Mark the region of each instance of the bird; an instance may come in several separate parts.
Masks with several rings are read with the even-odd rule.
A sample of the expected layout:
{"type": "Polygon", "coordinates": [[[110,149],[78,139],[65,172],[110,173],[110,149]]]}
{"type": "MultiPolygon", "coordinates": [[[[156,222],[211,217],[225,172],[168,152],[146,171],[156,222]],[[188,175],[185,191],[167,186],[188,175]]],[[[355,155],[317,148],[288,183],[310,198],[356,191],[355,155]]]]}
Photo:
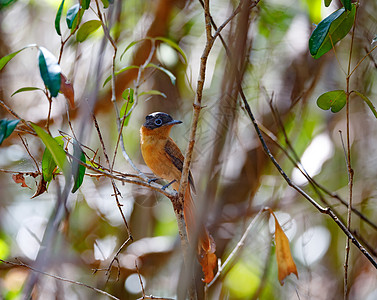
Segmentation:
{"type": "MultiPolygon", "coordinates": [[[[140,135],[141,153],[146,164],[152,171],[157,176],[169,182],[167,186],[171,185],[173,189],[178,191],[183,168],[184,157],[181,151],[174,141],[170,137],[170,133],[173,126],[182,123],[182,121],[173,119],[169,114],[162,112],[155,112],[145,116],[145,123],[141,126],[140,135]]],[[[212,237],[201,221],[197,220],[194,202],[192,197],[191,190],[195,193],[195,187],[193,177],[191,171],[189,171],[188,179],[189,183],[185,192],[184,201],[184,216],[189,242],[193,242],[196,233],[199,233],[199,239],[197,247],[197,252],[199,261],[202,266],[205,277],[204,281],[209,283],[212,277],[216,262],[215,249],[215,244],[212,237]]]]}

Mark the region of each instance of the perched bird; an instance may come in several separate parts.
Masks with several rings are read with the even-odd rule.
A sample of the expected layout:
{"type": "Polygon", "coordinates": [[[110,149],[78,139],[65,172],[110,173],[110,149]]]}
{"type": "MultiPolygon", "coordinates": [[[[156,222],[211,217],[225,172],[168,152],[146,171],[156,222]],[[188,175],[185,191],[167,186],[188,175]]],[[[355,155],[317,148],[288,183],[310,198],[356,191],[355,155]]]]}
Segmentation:
{"type": "MultiPolygon", "coordinates": [[[[184,157],[179,148],[169,136],[173,126],[182,122],[178,120],[174,120],[170,115],[162,112],[156,112],[146,116],[146,121],[141,127],[140,131],[141,137],[141,151],[145,162],[155,175],[171,183],[172,188],[178,191],[183,167],[184,157]]],[[[202,222],[197,222],[194,204],[191,193],[191,188],[195,192],[194,182],[191,172],[189,172],[189,184],[185,192],[184,203],[184,216],[189,240],[191,243],[197,231],[199,234],[199,241],[197,249],[199,257],[199,261],[202,266],[205,276],[204,282],[209,282],[213,276],[213,270],[216,264],[215,247],[213,239],[209,234],[202,222]]]]}

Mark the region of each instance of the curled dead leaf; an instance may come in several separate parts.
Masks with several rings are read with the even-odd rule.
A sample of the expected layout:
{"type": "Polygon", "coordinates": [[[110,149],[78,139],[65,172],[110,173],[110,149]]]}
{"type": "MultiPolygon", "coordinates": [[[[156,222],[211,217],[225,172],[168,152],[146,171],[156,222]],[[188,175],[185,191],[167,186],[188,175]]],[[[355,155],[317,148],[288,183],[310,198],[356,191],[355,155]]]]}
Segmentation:
{"type": "Polygon", "coordinates": [[[29,187],[27,188],[31,189],[25,182],[24,174],[20,173],[18,174],[14,174],[12,175],[12,179],[13,179],[15,183],[21,183],[21,187],[29,187]]]}
{"type": "Polygon", "coordinates": [[[210,283],[213,280],[214,276],[214,270],[216,267],[217,262],[217,258],[215,253],[207,252],[203,250],[202,251],[199,256],[199,262],[202,268],[203,273],[205,278],[201,280],[206,283],[210,283]]]}
{"type": "Polygon", "coordinates": [[[43,176],[41,176],[41,179],[38,185],[38,187],[35,193],[31,198],[32,199],[42,194],[47,191],[47,183],[43,178],[43,176]]]}

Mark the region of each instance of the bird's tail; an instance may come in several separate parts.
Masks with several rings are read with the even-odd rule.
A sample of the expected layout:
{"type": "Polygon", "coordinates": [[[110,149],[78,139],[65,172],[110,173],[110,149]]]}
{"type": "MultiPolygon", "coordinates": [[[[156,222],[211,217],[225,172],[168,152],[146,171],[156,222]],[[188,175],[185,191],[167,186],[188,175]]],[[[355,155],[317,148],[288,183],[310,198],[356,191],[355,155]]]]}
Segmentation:
{"type": "Polygon", "coordinates": [[[214,276],[214,270],[216,266],[217,262],[217,258],[215,254],[216,246],[213,237],[209,233],[202,220],[199,220],[197,216],[194,202],[191,193],[190,186],[188,186],[185,193],[184,204],[184,216],[186,224],[186,228],[189,240],[191,243],[194,239],[196,234],[198,234],[198,240],[197,251],[199,263],[201,264],[204,275],[203,281],[207,283],[211,282],[214,276]]]}

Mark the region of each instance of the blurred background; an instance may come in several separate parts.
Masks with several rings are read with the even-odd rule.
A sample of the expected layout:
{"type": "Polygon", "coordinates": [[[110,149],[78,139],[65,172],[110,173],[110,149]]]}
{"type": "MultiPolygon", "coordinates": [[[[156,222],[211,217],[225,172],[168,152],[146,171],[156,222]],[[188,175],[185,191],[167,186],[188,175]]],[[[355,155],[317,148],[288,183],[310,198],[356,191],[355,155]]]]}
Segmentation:
{"type": "MultiPolygon", "coordinates": [[[[317,108],[316,99],[326,91],[345,89],[350,46],[350,34],[338,44],[336,55],[331,51],[318,60],[311,58],[307,42],[316,24],[342,5],[334,0],[327,9],[322,0],[263,0],[246,15],[239,13],[221,32],[232,56],[228,56],[220,40],[216,41],[208,59],[201,112],[192,166],[196,187],[195,199],[217,244],[217,256],[224,262],[258,211],[266,205],[272,208],[289,239],[292,253],[298,269],[299,280],[292,274],[281,287],[278,280],[273,238],[274,222],[265,213],[256,221],[242,250],[228,269],[208,291],[208,299],[339,299],[343,297],[344,259],[346,237],[332,219],[318,212],[307,200],[290,188],[265,154],[239,97],[235,70],[241,70],[243,90],[271,151],[290,178],[324,207],[330,206],[344,222],[347,214],[348,180],[346,160],[342,143],[346,132],[346,109],[336,114],[317,108]],[[323,189],[313,188],[288,157],[296,163],[300,161],[307,172],[323,189]]],[[[88,170],[82,186],[77,193],[68,196],[64,217],[57,227],[46,272],[101,289],[121,299],[136,299],[142,296],[141,277],[146,295],[176,298],[182,264],[182,255],[175,216],[169,199],[161,194],[136,185],[116,183],[121,195],[120,201],[134,239],[121,252],[110,273],[96,269],[106,269],[118,249],[129,236],[114,198],[111,181],[88,170]]],[[[138,90],[137,104],[123,133],[125,148],[136,166],[149,176],[154,177],[141,158],[139,131],[146,115],[155,111],[166,112],[184,123],[173,128],[171,135],[184,153],[188,142],[201,56],[206,42],[203,9],[198,1],[170,0],[116,0],[105,9],[106,1],[97,3],[111,26],[111,34],[117,44],[116,70],[132,65],[142,66],[153,49],[150,39],[141,41],[121,55],[130,43],[147,37],[165,37],[178,44],[184,55],[168,43],[156,42],[151,62],[171,72],[176,80],[156,68],[147,68],[138,79],[137,68],[126,71],[116,77],[117,104],[119,108],[126,102],[121,96],[126,88],[138,90]],[[139,95],[151,90],[159,91],[165,95],[139,95]]],[[[7,261],[19,260],[32,267],[64,184],[64,176],[58,176],[48,185],[48,191],[34,198],[40,178],[25,174],[26,188],[14,182],[11,175],[20,172],[36,172],[36,166],[18,135],[26,141],[31,155],[40,163],[44,149],[40,140],[17,129],[0,147],[0,258],[7,261]]],[[[73,36],[65,43],[61,61],[62,71],[74,87],[76,109],[69,109],[63,95],[53,98],[50,129],[54,137],[60,132],[71,134],[68,118],[74,130],[82,133],[82,143],[90,148],[83,151],[98,162],[105,164],[103,151],[92,120],[83,116],[92,103],[109,157],[113,158],[117,140],[116,114],[112,103],[110,84],[102,85],[111,72],[113,51],[100,28],[81,43],[73,36]]],[[[377,170],[376,147],[377,121],[365,103],[353,95],[350,104],[352,166],[355,172],[354,207],[360,215],[353,214],[351,230],[367,250],[375,257],[377,244],[376,198],[377,170]]],[[[61,1],[0,0],[0,58],[35,42],[59,57],[61,41],[54,28],[55,16],[61,1]]],[[[44,126],[48,115],[48,100],[41,91],[29,91],[10,96],[21,87],[44,87],[38,68],[37,48],[29,48],[18,54],[0,72],[0,98],[23,119],[44,126]]],[[[351,244],[349,272],[349,299],[377,299],[377,269],[351,244]]],[[[358,11],[352,60],[352,67],[373,47],[372,42],[377,32],[376,1],[361,1],[358,11]]],[[[33,293],[35,299],[109,299],[85,287],[41,275],[33,293]]],[[[32,272],[24,267],[0,263],[0,299],[20,299],[32,272]]],[[[375,103],[377,98],[375,52],[359,65],[350,80],[351,89],[360,91],[375,103]]],[[[238,1],[211,1],[211,13],[215,23],[220,26],[238,5],[238,1]]],[[[135,173],[118,150],[113,169],[126,173],[135,173]]],[[[65,21],[67,10],[78,1],[65,1],[61,24],[63,40],[70,36],[65,21]]],[[[81,22],[98,19],[96,2],[92,1],[81,22]]],[[[204,297],[200,269],[197,265],[197,285],[200,299],[204,297]]],[[[13,118],[5,109],[0,108],[0,119],[13,118]]]]}

